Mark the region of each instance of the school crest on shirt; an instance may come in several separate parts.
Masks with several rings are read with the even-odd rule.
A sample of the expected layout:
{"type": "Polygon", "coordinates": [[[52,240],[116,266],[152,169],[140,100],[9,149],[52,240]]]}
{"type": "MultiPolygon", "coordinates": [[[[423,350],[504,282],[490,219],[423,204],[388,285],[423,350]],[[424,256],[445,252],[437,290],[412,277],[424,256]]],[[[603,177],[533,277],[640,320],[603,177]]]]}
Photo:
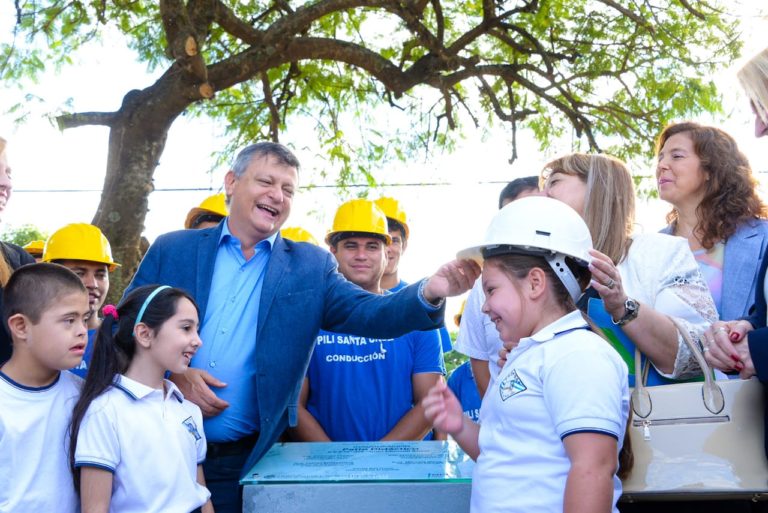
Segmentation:
{"type": "Polygon", "coordinates": [[[194,421],[194,420],[191,416],[186,418],[182,423],[186,428],[189,432],[195,439],[195,441],[199,441],[202,438],[194,421]]]}
{"type": "Polygon", "coordinates": [[[501,380],[499,387],[500,397],[504,401],[528,389],[527,388],[514,369],[501,380]]]}

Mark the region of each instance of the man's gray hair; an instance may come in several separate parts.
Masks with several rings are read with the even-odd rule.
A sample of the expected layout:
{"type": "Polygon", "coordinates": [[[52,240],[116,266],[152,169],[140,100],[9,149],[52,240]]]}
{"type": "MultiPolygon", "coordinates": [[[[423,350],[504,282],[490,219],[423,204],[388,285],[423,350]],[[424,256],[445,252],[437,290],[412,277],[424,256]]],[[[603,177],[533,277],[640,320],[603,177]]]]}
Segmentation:
{"type": "Polygon", "coordinates": [[[280,143],[270,142],[258,142],[250,145],[241,150],[236,157],[232,167],[232,170],[238,179],[242,176],[254,158],[272,156],[282,165],[295,168],[298,172],[300,164],[297,158],[290,149],[280,143]]]}

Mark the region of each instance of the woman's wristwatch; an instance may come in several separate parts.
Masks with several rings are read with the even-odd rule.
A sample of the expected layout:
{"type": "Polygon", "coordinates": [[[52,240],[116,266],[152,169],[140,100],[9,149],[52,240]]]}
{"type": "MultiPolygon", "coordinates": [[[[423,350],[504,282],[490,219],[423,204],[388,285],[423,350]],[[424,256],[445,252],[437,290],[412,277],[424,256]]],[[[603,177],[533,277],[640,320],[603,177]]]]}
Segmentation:
{"type": "Polygon", "coordinates": [[[625,311],[624,315],[620,319],[616,320],[611,317],[613,323],[618,326],[622,326],[635,319],[638,315],[640,306],[639,302],[631,298],[627,297],[624,303],[625,311]]]}

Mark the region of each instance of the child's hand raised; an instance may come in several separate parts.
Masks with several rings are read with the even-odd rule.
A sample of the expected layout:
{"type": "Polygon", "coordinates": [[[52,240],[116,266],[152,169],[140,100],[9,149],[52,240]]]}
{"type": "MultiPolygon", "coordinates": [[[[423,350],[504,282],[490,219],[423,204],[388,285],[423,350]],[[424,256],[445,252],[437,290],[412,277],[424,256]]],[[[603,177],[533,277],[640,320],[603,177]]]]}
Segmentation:
{"type": "Polygon", "coordinates": [[[436,385],[432,387],[422,401],[425,416],[430,423],[439,431],[450,434],[455,437],[462,431],[464,424],[464,417],[461,405],[455,396],[447,386],[444,380],[441,379],[436,385]]]}

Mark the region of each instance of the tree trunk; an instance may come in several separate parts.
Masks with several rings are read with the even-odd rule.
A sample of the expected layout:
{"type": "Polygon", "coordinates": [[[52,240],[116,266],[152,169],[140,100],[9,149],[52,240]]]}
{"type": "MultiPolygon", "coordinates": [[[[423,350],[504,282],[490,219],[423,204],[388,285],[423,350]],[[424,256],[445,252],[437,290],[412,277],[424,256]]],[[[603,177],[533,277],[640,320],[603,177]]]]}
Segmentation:
{"type": "Polygon", "coordinates": [[[110,132],[106,174],[100,202],[92,223],[101,229],[111,244],[114,259],[122,265],[111,274],[108,302],[116,303],[135,272],[141,259],[140,242],[146,216],[149,195],[153,190],[153,175],[165,146],[168,130],[178,115],[194,101],[182,92],[183,86],[173,73],[167,73],[154,84],[142,91],[131,91],[124,97],[122,105],[110,124],[110,132]]]}

